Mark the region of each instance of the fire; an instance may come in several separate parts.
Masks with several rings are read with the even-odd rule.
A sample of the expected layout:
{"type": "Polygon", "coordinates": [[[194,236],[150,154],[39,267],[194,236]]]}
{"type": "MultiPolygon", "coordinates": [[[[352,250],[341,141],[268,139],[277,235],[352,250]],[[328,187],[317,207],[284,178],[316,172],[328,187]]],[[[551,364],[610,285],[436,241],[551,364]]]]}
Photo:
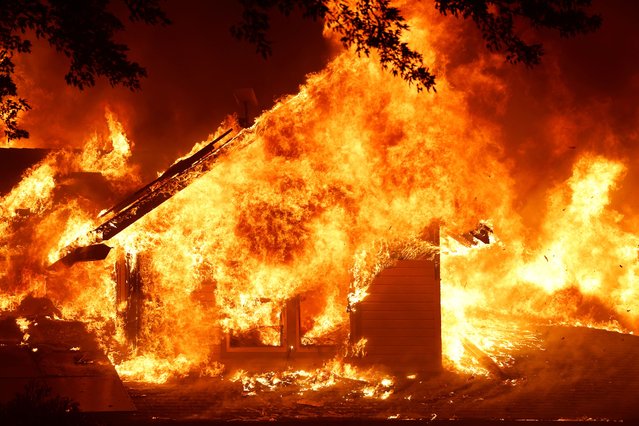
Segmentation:
{"type": "MultiPolygon", "coordinates": [[[[466,351],[458,337],[467,333],[480,334],[474,338],[489,353],[496,345],[501,352],[510,345],[524,343],[528,338],[511,335],[517,334],[521,321],[548,322],[602,328],[624,332],[633,329],[636,322],[635,314],[630,314],[631,299],[635,294],[639,238],[633,233],[624,231],[621,225],[622,215],[609,207],[611,193],[619,184],[627,168],[622,162],[595,155],[585,154],[574,163],[572,176],[548,193],[544,227],[535,244],[509,235],[494,245],[473,249],[463,248],[459,254],[455,252],[455,241],[449,238],[444,245],[450,254],[442,257],[442,276],[451,280],[444,283],[442,306],[446,309],[443,317],[452,316],[458,333],[448,334],[449,359],[460,362],[466,351]],[[493,327],[491,332],[477,332],[478,327],[493,315],[506,315],[513,329],[498,332],[499,327],[493,327]],[[486,288],[498,289],[503,295],[487,293],[486,288]],[[486,340],[491,333],[496,337],[486,340]]],[[[535,337],[531,334],[529,342],[534,345],[535,337]]]]}
{"type": "Polygon", "coordinates": [[[609,202],[610,191],[614,189],[623,174],[625,168],[623,164],[600,157],[585,156],[575,164],[572,175],[565,188],[557,189],[551,196],[549,201],[551,209],[547,226],[553,225],[557,229],[539,252],[545,256],[523,266],[520,273],[523,279],[541,286],[550,293],[575,284],[584,294],[597,294],[605,282],[610,283],[618,281],[632,271],[636,258],[637,239],[618,230],[619,215],[605,210],[609,202]],[[628,265],[627,271],[617,265],[628,265]],[[613,265],[620,269],[619,273],[611,267],[613,265]]]}
{"type": "MultiPolygon", "coordinates": [[[[310,76],[298,94],[281,100],[272,110],[264,112],[252,128],[236,131],[234,145],[207,173],[108,242],[114,248],[106,261],[76,265],[65,272],[47,271],[45,263],[53,263],[69,244],[92,243],[101,237],[91,234],[104,203],[64,197],[64,203],[54,199],[70,170],[99,173],[115,193],[123,194],[138,185],[137,168],[130,164],[133,146],[120,122],[107,111],[109,137],[92,136],[81,154],[55,153],[27,173],[20,184],[0,200],[0,252],[10,268],[3,269],[0,308],[9,310],[28,292],[49,296],[68,318],[83,319],[98,336],[124,379],[160,383],[198,371],[204,374],[222,375],[218,351],[227,337],[248,338],[257,346],[280,347],[286,302],[299,296],[303,318],[301,343],[308,346],[347,341],[349,312],[363,299],[374,277],[399,259],[441,256],[442,334],[446,368],[485,375],[508,368],[513,348],[540,345],[531,325],[542,323],[584,324],[627,331],[637,329],[637,314],[632,310],[637,291],[639,237],[621,226],[623,217],[611,207],[611,198],[628,168],[624,161],[593,153],[585,154],[575,160],[571,175],[549,190],[539,211],[544,223],[539,229],[529,229],[514,200],[514,175],[499,128],[473,111],[473,91],[464,90],[463,81],[497,99],[503,98],[504,84],[491,72],[492,58],[482,58],[472,66],[449,67],[448,57],[435,55],[456,30],[430,18],[419,6],[412,7],[415,41],[434,56],[426,59],[439,71],[438,93],[421,95],[381,70],[374,59],[361,58],[352,52],[341,52],[324,71],[310,76]],[[124,302],[117,303],[113,264],[126,257],[134,259],[143,281],[142,315],[134,346],[125,341],[124,302]],[[464,245],[458,238],[482,222],[494,231],[490,244],[464,245]],[[440,247],[424,240],[424,231],[435,222],[442,226],[440,247]],[[21,254],[28,261],[15,263],[12,256],[21,254]],[[29,234],[29,248],[20,242],[29,234]]],[[[235,374],[229,380],[240,382],[247,394],[296,382],[305,393],[348,380],[362,382],[357,391],[363,396],[384,399],[392,396],[395,380],[377,371],[357,368],[337,358],[318,369],[235,374]]],[[[357,355],[366,352],[366,340],[350,349],[357,355]]]]}
{"type": "Polygon", "coordinates": [[[351,393],[367,398],[387,399],[393,392],[395,384],[393,379],[373,370],[361,370],[348,363],[344,363],[334,360],[326,363],[321,367],[315,370],[295,370],[289,369],[283,372],[271,371],[263,373],[252,374],[242,370],[238,370],[231,374],[228,379],[232,382],[240,382],[245,396],[256,396],[258,391],[273,391],[287,387],[297,387],[299,395],[303,395],[342,385],[348,385],[351,393]]]}
{"type": "Polygon", "coordinates": [[[107,179],[111,181],[116,181],[127,176],[134,181],[126,183],[130,187],[139,185],[137,174],[137,167],[129,165],[129,161],[132,154],[133,143],[127,138],[123,125],[117,119],[115,115],[107,108],[105,113],[109,134],[108,138],[102,138],[95,134],[90,138],[84,146],[80,157],[78,160],[80,169],[86,172],[98,172],[107,179]]]}
{"type": "Polygon", "coordinates": [[[94,330],[105,345],[117,346],[117,341],[125,341],[120,331],[115,331],[114,292],[111,269],[108,265],[95,265],[90,268],[80,268],[63,273],[47,270],[47,266],[60,255],[62,249],[93,226],[98,208],[93,200],[86,197],[83,179],[96,176],[100,184],[106,186],[104,193],[110,190],[129,190],[136,180],[136,167],[125,167],[131,152],[124,131],[113,114],[107,111],[106,118],[111,132],[105,136],[94,134],[89,140],[85,150],[78,152],[67,150],[52,151],[44,160],[26,172],[21,182],[0,200],[0,253],[6,266],[0,270],[0,280],[2,287],[0,306],[5,310],[15,310],[27,294],[51,299],[59,308],[64,318],[86,320],[88,328],[94,330]],[[112,168],[107,167],[108,161],[113,161],[112,168]]]}

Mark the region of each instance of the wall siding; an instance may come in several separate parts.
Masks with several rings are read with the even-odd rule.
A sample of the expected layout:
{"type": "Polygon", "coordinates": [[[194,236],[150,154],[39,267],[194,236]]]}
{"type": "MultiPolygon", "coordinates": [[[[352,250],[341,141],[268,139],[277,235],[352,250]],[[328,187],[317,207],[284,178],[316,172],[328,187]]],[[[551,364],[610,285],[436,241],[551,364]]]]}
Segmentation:
{"type": "Polygon", "coordinates": [[[368,290],[369,295],[357,305],[355,310],[351,315],[351,342],[356,342],[363,338],[367,339],[365,354],[361,360],[367,363],[384,364],[391,368],[409,371],[437,371],[441,369],[441,322],[439,257],[429,260],[400,260],[393,267],[385,269],[373,281],[368,290]]]}

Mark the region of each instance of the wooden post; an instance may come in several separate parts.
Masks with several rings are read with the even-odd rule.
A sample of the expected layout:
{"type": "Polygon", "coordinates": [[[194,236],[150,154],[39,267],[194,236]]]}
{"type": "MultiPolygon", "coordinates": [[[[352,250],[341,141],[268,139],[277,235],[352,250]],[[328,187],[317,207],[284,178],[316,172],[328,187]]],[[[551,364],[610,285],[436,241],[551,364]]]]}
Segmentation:
{"type": "Polygon", "coordinates": [[[116,273],[116,308],[118,308],[120,317],[123,320],[125,335],[130,344],[136,346],[138,340],[141,322],[142,300],[142,279],[140,271],[140,256],[133,253],[126,253],[116,261],[115,271],[116,273]],[[124,309],[120,309],[124,303],[124,309]]]}
{"type": "Polygon", "coordinates": [[[300,300],[299,296],[294,297],[294,298],[287,300],[285,313],[286,317],[285,337],[284,342],[286,346],[288,355],[289,357],[294,356],[299,349],[300,345],[300,300]]]}

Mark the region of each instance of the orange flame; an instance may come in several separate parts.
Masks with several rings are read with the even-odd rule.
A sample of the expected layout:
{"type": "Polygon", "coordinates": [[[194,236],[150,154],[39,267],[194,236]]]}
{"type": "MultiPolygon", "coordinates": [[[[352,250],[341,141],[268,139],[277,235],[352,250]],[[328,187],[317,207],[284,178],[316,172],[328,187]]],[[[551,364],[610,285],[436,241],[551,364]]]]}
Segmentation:
{"type": "MultiPolygon", "coordinates": [[[[632,311],[638,273],[636,232],[623,230],[621,214],[610,208],[610,196],[625,174],[625,162],[593,154],[582,155],[574,164],[572,176],[549,191],[538,213],[544,218],[541,229],[527,229],[514,195],[514,171],[504,152],[501,130],[474,111],[473,98],[486,96],[500,106],[505,100],[505,83],[493,73],[496,62],[490,55],[466,65],[449,66],[450,57],[437,53],[461,30],[434,18],[425,5],[411,3],[406,9],[414,29],[409,41],[425,52],[439,75],[437,94],[419,94],[379,68],[375,58],[362,58],[351,52],[341,52],[326,69],[310,77],[298,94],[284,99],[238,136],[237,143],[209,172],[110,241],[114,252],[105,263],[77,265],[63,274],[44,273],[42,259],[58,259],[63,248],[93,227],[100,206],[78,199],[59,204],[55,199],[59,177],[71,169],[101,173],[116,192],[136,184],[135,167],[129,165],[132,147],[121,124],[108,111],[109,139],[92,138],[78,159],[69,154],[55,154],[29,172],[19,186],[0,200],[2,254],[11,268],[0,277],[5,282],[24,277],[2,294],[0,308],[14,307],[22,294],[37,291],[58,301],[65,316],[89,321],[124,378],[159,383],[195,370],[217,375],[222,371],[217,352],[226,333],[259,330],[260,344],[278,346],[282,309],[290,298],[301,295],[305,313],[303,344],[313,344],[334,333],[340,342],[347,339],[348,310],[365,297],[372,278],[397,258],[414,258],[434,253],[437,248],[419,238],[433,221],[441,222],[442,334],[446,367],[469,372],[489,372],[470,348],[487,356],[499,367],[507,367],[512,348],[540,345],[529,325],[548,321],[636,330],[637,314],[632,311]],[[127,347],[117,305],[112,265],[115,257],[127,253],[137,258],[143,278],[143,318],[136,348],[127,347]],[[30,211],[33,242],[25,251],[28,264],[13,263],[8,242],[20,242],[26,232],[15,230],[22,208],[30,211]],[[490,244],[471,247],[460,243],[458,237],[482,222],[491,226],[495,237],[490,244]]],[[[231,379],[241,381],[247,393],[295,380],[310,390],[332,385],[344,377],[362,381],[361,395],[385,399],[392,393],[393,379],[334,360],[317,371],[268,372],[252,376],[242,372],[231,379]]],[[[351,349],[365,351],[364,340],[351,349]]]]}

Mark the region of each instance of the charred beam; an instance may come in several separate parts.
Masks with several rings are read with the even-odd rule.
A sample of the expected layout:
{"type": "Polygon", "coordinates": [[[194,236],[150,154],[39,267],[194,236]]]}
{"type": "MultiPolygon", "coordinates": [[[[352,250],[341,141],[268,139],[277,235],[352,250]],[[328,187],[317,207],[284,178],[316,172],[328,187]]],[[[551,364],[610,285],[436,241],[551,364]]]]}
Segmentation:
{"type": "Polygon", "coordinates": [[[76,262],[94,261],[106,259],[111,249],[111,247],[101,243],[99,244],[94,244],[86,246],[81,246],[70,249],[66,255],[50,266],[50,268],[57,268],[61,266],[71,267],[76,262]]]}
{"type": "Polygon", "coordinates": [[[92,245],[83,244],[76,242],[67,247],[64,256],[49,267],[52,268],[62,265],[69,267],[77,262],[99,260],[105,259],[108,253],[107,246],[101,243],[110,239],[185,188],[193,181],[205,173],[220,155],[226,152],[240,134],[216,146],[216,144],[231,133],[230,129],[191,156],[179,161],[170,167],[159,177],[117,204],[102,214],[113,213],[113,216],[104,222],[89,233],[89,239],[83,237],[82,241],[92,241],[92,245]]]}
{"type": "Polygon", "coordinates": [[[110,213],[115,212],[116,214],[137,201],[147,194],[156,190],[178,175],[184,172],[208,155],[212,153],[215,144],[228,135],[233,129],[229,129],[193,155],[185,159],[180,160],[171,166],[156,179],[135,192],[119,202],[114,206],[105,211],[101,212],[98,217],[103,217],[110,213]]]}

